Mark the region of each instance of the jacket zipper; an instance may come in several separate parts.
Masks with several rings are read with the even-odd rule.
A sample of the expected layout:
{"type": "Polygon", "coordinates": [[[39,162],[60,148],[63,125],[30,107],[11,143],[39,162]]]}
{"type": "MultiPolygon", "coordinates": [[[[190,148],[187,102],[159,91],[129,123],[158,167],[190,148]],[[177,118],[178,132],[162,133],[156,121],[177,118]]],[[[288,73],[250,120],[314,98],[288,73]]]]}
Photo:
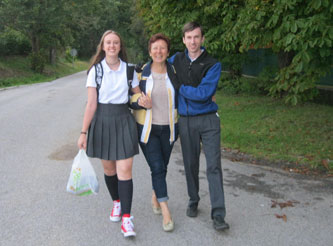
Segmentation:
{"type": "MultiPolygon", "coordinates": [[[[192,60],[189,65],[188,72],[188,77],[191,78],[191,74],[192,60]]],[[[186,110],[187,116],[189,115],[188,102],[188,101],[185,97],[186,106],[186,110]]]]}

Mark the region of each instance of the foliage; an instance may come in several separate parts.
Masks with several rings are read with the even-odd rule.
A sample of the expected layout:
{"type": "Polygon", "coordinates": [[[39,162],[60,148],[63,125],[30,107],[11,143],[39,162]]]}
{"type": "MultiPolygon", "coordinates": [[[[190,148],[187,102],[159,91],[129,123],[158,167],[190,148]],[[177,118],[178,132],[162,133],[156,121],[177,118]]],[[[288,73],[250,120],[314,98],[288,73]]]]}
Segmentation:
{"type": "Polygon", "coordinates": [[[10,28],[4,28],[4,29],[0,34],[0,55],[15,55],[22,54],[26,55],[30,52],[31,48],[29,41],[29,40],[26,36],[21,33],[10,28]]]}
{"type": "Polygon", "coordinates": [[[71,47],[67,47],[65,51],[64,59],[68,62],[72,62],[76,60],[77,60],[77,55],[73,57],[71,54],[72,47],[71,49],[71,47]]]}
{"type": "Polygon", "coordinates": [[[299,102],[312,99],[316,94],[315,83],[332,69],[333,59],[332,53],[333,41],[333,2],[328,0],[311,0],[307,1],[297,0],[200,0],[193,1],[148,0],[138,0],[137,6],[145,24],[148,34],[163,32],[172,38],[175,49],[180,49],[181,45],[180,39],[182,25],[189,21],[199,21],[206,31],[205,37],[208,51],[221,60],[226,57],[229,63],[236,67],[235,75],[240,70],[242,58],[241,54],[251,48],[257,48],[270,46],[279,58],[280,69],[270,89],[270,95],[274,96],[285,97],[285,102],[295,105],[299,102]]]}
{"type": "MultiPolygon", "coordinates": [[[[62,47],[71,40],[71,34],[68,30],[68,24],[70,21],[70,9],[68,1],[62,0],[55,1],[47,0],[43,1],[31,0],[4,0],[0,6],[0,14],[2,17],[0,20],[0,24],[2,24],[6,27],[14,30],[29,38],[32,50],[31,59],[31,67],[40,71],[43,68],[42,61],[46,58],[41,56],[47,52],[45,51],[62,47]]],[[[50,54],[54,54],[51,51],[50,54]]]]}
{"type": "MultiPolygon", "coordinates": [[[[97,44],[105,30],[112,29],[120,33],[124,40],[127,46],[130,45],[129,52],[132,58],[143,58],[143,45],[147,41],[142,38],[143,27],[136,14],[134,0],[85,0],[75,1],[57,0],[59,1],[47,0],[42,1],[34,0],[2,0],[0,3],[0,32],[7,29],[12,30],[24,37],[28,38],[33,53],[39,53],[42,51],[45,55],[49,55],[49,61],[54,61],[55,54],[64,54],[67,47],[73,47],[77,49],[80,56],[87,57],[91,57],[95,51],[97,44]]],[[[5,36],[4,40],[7,44],[9,39],[5,36]]],[[[2,39],[0,35],[0,48],[2,39]]]]}
{"type": "Polygon", "coordinates": [[[0,12],[2,16],[1,21],[4,26],[9,27],[22,33],[30,38],[33,52],[39,52],[41,48],[47,49],[50,46],[61,46],[70,39],[67,27],[67,23],[70,21],[69,16],[70,10],[68,1],[62,0],[55,1],[47,0],[43,1],[31,0],[4,0],[1,5],[0,12]]]}
{"type": "Polygon", "coordinates": [[[269,90],[269,80],[264,73],[261,76],[257,77],[241,77],[243,76],[236,77],[231,74],[227,72],[223,73],[222,73],[220,81],[219,80],[218,90],[222,90],[224,93],[235,94],[243,94],[243,93],[251,95],[267,95],[267,94],[269,90]]]}
{"type": "Polygon", "coordinates": [[[34,52],[36,53],[31,53],[29,56],[31,69],[36,72],[38,73],[42,73],[44,71],[45,63],[46,63],[45,56],[40,52],[34,52]]]}
{"type": "Polygon", "coordinates": [[[73,11],[72,16],[73,20],[70,25],[70,28],[74,36],[74,42],[70,45],[78,50],[81,57],[91,57],[94,53],[102,35],[107,30],[113,30],[118,32],[122,37],[125,43],[129,56],[130,61],[143,57],[143,51],[146,40],[142,41],[143,35],[141,35],[143,31],[143,27],[140,23],[140,19],[137,19],[136,11],[133,4],[134,0],[103,0],[82,0],[73,3],[73,11]]]}
{"type": "Polygon", "coordinates": [[[289,60],[280,66],[280,70],[275,80],[275,85],[271,87],[270,92],[272,96],[286,96],[285,101],[294,105],[301,101],[305,101],[313,98],[317,93],[315,86],[315,82],[325,75],[332,67],[333,61],[332,51],[333,43],[333,5],[332,1],[326,0],[313,0],[305,2],[301,0],[285,1],[248,1],[247,7],[240,15],[242,18],[239,27],[241,34],[244,38],[243,43],[245,48],[249,48],[252,43],[257,47],[264,46],[270,43],[274,51],[285,56],[289,55],[289,60]],[[245,22],[252,23],[245,26],[245,22]]]}

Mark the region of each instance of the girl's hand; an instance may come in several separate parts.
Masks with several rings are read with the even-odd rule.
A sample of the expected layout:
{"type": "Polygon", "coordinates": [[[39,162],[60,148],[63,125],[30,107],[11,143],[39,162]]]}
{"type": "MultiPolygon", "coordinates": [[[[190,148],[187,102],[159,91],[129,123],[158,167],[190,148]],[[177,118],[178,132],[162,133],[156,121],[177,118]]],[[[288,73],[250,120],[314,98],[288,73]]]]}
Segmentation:
{"type": "Polygon", "coordinates": [[[142,92],[141,94],[142,94],[138,101],[139,106],[141,106],[148,109],[152,108],[152,101],[150,97],[142,92]]]}
{"type": "Polygon", "coordinates": [[[86,134],[81,134],[78,140],[77,144],[79,149],[83,149],[86,150],[87,142],[86,134]]]}

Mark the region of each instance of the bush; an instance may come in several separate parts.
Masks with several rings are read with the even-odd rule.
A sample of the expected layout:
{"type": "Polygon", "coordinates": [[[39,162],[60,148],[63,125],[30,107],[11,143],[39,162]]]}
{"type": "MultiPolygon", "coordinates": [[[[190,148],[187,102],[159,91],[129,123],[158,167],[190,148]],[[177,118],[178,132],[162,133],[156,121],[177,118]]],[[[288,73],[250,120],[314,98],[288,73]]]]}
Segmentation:
{"type": "Polygon", "coordinates": [[[262,91],[262,93],[266,95],[268,94],[271,87],[276,84],[275,78],[277,75],[279,71],[277,67],[271,66],[267,66],[262,70],[257,78],[258,85],[257,83],[258,88],[262,91]]]}
{"type": "Polygon", "coordinates": [[[246,77],[235,77],[231,75],[228,73],[223,73],[222,75],[218,86],[218,90],[222,89],[225,92],[231,94],[241,94],[243,93],[252,95],[267,94],[268,89],[269,87],[269,83],[267,83],[264,79],[260,78],[246,77]]]}
{"type": "Polygon", "coordinates": [[[41,52],[36,52],[38,53],[31,53],[29,56],[31,67],[32,70],[39,73],[43,73],[46,62],[46,58],[45,57],[41,52]]]}
{"type": "Polygon", "coordinates": [[[314,98],[314,102],[320,104],[333,105],[333,92],[332,90],[324,89],[320,89],[319,87],[318,91],[318,95],[314,98]]]}
{"type": "Polygon", "coordinates": [[[26,36],[19,32],[12,29],[7,28],[2,32],[0,34],[0,55],[4,56],[7,55],[26,55],[31,51],[31,47],[29,39],[26,36]]]}

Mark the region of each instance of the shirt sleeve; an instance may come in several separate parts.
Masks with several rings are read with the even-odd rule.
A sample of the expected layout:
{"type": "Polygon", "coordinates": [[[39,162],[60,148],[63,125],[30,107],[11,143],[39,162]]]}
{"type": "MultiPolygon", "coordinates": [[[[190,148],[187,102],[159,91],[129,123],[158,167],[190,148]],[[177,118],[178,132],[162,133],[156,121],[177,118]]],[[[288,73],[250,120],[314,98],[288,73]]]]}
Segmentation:
{"type": "Polygon", "coordinates": [[[132,84],[132,88],[134,88],[138,86],[139,84],[138,76],[135,70],[134,71],[134,72],[132,84]]]}
{"type": "Polygon", "coordinates": [[[218,62],[210,68],[206,74],[206,76],[202,78],[201,82],[198,87],[188,86],[182,85],[179,90],[179,93],[184,97],[191,100],[198,101],[205,101],[212,97],[216,91],[216,90],[219,80],[221,73],[221,63],[218,62]]]}
{"type": "Polygon", "coordinates": [[[94,66],[89,70],[87,78],[86,87],[96,87],[97,85],[96,86],[95,75],[95,68],[94,66]]]}

